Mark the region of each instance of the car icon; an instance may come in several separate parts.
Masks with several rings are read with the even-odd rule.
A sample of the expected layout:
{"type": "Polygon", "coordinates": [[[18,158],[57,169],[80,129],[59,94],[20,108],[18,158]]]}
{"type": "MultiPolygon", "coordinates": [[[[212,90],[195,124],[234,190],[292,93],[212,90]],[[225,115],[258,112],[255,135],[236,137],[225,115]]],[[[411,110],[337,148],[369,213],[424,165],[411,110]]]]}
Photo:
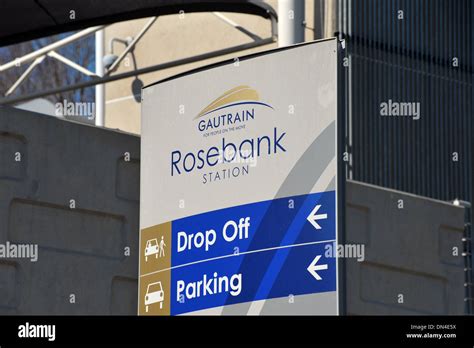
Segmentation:
{"type": "Polygon", "coordinates": [[[164,290],[163,292],[161,281],[159,281],[154,283],[150,283],[147,288],[147,291],[145,295],[145,300],[146,312],[148,312],[148,308],[150,304],[159,303],[160,305],[160,309],[164,308],[163,307],[164,295],[164,290]]]}
{"type": "Polygon", "coordinates": [[[154,239],[147,240],[145,250],[145,261],[147,261],[148,257],[154,254],[156,259],[157,257],[158,259],[159,247],[158,241],[155,237],[154,239]]]}

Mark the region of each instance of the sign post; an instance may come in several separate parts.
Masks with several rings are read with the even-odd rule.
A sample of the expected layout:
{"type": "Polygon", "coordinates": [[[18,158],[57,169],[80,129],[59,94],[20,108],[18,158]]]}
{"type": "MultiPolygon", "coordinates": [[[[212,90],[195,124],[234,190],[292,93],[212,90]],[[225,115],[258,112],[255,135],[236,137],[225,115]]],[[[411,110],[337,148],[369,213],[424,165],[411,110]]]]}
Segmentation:
{"type": "Polygon", "coordinates": [[[338,314],[337,237],[338,224],[337,95],[337,39],[328,39],[266,52],[195,71],[148,86],[143,90],[142,117],[140,236],[140,257],[138,311],[140,315],[214,314],[220,315],[313,314],[338,314]]]}

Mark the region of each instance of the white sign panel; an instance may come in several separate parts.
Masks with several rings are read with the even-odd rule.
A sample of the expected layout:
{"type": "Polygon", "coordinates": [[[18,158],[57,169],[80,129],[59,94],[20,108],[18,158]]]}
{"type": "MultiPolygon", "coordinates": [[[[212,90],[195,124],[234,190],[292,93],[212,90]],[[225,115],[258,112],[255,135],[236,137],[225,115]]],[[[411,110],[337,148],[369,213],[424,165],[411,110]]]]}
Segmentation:
{"type": "Polygon", "coordinates": [[[139,314],[155,315],[204,314],[338,314],[337,262],[334,250],[337,243],[337,171],[336,149],[337,117],[337,41],[332,39],[267,52],[203,69],[157,83],[144,89],[142,107],[139,314]]]}

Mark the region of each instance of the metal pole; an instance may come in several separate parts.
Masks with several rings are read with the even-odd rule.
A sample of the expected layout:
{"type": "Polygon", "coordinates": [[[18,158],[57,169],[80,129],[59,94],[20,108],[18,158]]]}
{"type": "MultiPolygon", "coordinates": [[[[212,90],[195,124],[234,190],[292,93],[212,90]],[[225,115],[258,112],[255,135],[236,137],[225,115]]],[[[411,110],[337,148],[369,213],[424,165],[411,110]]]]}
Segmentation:
{"type": "Polygon", "coordinates": [[[313,28],[314,26],[313,39],[315,40],[322,39],[324,36],[324,0],[314,0],[314,21],[313,28]]]}
{"type": "Polygon", "coordinates": [[[336,26],[336,16],[337,10],[336,6],[337,6],[336,0],[326,0],[325,5],[325,14],[324,19],[325,23],[324,28],[324,37],[326,38],[333,37],[336,31],[337,31],[336,26]]]}
{"type": "Polygon", "coordinates": [[[303,24],[305,17],[305,0],[278,0],[278,46],[282,47],[302,42],[304,42],[304,24],[303,24]]]}
{"type": "MultiPolygon", "coordinates": [[[[102,127],[105,125],[105,88],[104,84],[100,84],[95,86],[95,125],[102,127]]],[[[104,31],[103,29],[96,32],[95,37],[95,53],[96,75],[100,77],[104,77],[104,66],[103,61],[105,40],[104,35],[104,31]]]]}

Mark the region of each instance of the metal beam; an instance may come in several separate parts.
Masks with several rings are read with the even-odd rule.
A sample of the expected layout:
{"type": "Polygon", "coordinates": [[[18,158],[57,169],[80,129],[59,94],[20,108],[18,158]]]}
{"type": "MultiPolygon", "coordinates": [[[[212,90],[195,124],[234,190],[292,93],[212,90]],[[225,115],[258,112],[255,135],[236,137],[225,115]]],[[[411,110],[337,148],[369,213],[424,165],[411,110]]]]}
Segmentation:
{"type": "Polygon", "coordinates": [[[222,14],[218,12],[213,12],[214,15],[220,19],[234,28],[240,31],[251,38],[251,39],[255,41],[260,40],[262,39],[257,35],[246,29],[230,19],[222,14]]]}
{"type": "Polygon", "coordinates": [[[157,19],[159,17],[152,17],[146,24],[138,34],[119,56],[111,66],[110,66],[105,75],[110,75],[111,72],[115,70],[118,65],[125,57],[135,46],[136,44],[149,29],[154,23],[157,19]]]}
{"type": "Polygon", "coordinates": [[[100,78],[94,78],[90,80],[73,85],[55,88],[45,91],[38,92],[27,95],[0,99],[0,105],[4,105],[13,104],[24,101],[67,91],[89,87],[97,85],[153,72],[199,61],[245,50],[270,44],[275,42],[274,38],[270,37],[256,42],[252,42],[227,48],[206,53],[173,61],[155,65],[148,67],[111,76],[112,75],[100,78]]]}
{"type": "Polygon", "coordinates": [[[22,64],[31,61],[52,51],[69,44],[77,40],[88,36],[100,29],[104,28],[103,26],[99,26],[86,29],[65,38],[56,42],[46,46],[36,51],[30,53],[24,56],[17,58],[10,62],[0,66],[0,72],[22,64]]]}
{"type": "Polygon", "coordinates": [[[96,74],[78,64],[67,58],[62,55],[61,55],[54,51],[52,51],[47,54],[48,56],[56,59],[78,71],[86,75],[87,76],[97,76],[96,74]]]}
{"type": "Polygon", "coordinates": [[[16,90],[30,74],[35,67],[42,62],[45,58],[45,56],[41,56],[41,57],[36,58],[24,72],[12,86],[6,91],[5,96],[9,95],[16,90]]]}

